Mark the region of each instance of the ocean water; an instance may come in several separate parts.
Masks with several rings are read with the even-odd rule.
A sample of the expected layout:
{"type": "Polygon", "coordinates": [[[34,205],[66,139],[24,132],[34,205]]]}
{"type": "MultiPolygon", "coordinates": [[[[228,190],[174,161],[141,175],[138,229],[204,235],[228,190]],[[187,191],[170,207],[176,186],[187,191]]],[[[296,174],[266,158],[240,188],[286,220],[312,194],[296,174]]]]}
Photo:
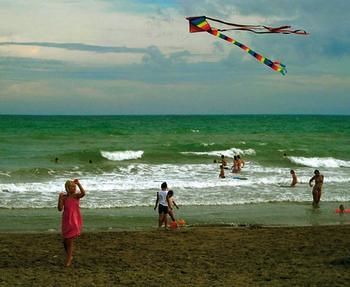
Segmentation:
{"type": "Polygon", "coordinates": [[[315,169],[319,169],[325,178],[322,202],[350,202],[350,116],[280,116],[248,115],[226,116],[211,116],[0,116],[0,208],[9,209],[17,208],[32,209],[56,207],[58,193],[64,190],[64,184],[67,179],[79,178],[88,195],[81,202],[81,206],[89,209],[112,208],[140,208],[153,206],[161,183],[166,181],[175,194],[175,199],[180,206],[234,206],[247,204],[300,203],[311,202],[311,189],[307,184],[315,169]],[[213,161],[225,155],[230,165],[234,154],[239,154],[246,163],[240,174],[245,180],[238,179],[227,169],[225,179],[219,179],[219,165],[213,161]],[[291,183],[290,169],[294,169],[300,182],[295,188],[282,187],[291,183]]]}

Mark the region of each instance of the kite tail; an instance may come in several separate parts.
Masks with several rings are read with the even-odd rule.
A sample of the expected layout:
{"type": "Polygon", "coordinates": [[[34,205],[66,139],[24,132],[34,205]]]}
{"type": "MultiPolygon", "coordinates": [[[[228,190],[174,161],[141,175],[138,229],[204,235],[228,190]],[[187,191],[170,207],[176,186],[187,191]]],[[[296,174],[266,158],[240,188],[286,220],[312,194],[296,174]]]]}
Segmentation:
{"type": "Polygon", "coordinates": [[[309,35],[309,33],[304,30],[292,30],[290,25],[286,25],[278,27],[273,27],[262,25],[247,25],[239,24],[228,22],[213,18],[204,16],[200,16],[206,19],[226,25],[235,27],[236,28],[222,29],[217,29],[220,31],[225,31],[236,30],[254,32],[252,33],[259,34],[277,33],[288,34],[309,35]]]}
{"type": "Polygon", "coordinates": [[[270,59],[266,58],[252,50],[248,47],[232,38],[229,37],[221,33],[220,32],[219,30],[215,29],[208,29],[210,30],[205,30],[209,33],[237,46],[252,56],[256,58],[259,62],[263,63],[268,66],[272,69],[284,75],[287,73],[286,67],[287,66],[277,61],[271,61],[270,59]]]}

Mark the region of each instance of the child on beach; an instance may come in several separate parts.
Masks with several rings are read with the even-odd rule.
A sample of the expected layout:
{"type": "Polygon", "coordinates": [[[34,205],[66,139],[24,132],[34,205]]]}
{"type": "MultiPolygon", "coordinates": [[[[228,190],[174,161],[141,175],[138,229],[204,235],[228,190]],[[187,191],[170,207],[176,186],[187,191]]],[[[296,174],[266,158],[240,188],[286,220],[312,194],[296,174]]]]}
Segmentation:
{"type": "Polygon", "coordinates": [[[167,216],[169,212],[169,205],[170,207],[168,192],[167,187],[167,183],[165,182],[164,181],[161,185],[161,191],[157,192],[156,202],[155,205],[154,209],[155,211],[158,205],[159,220],[159,224],[158,222],[159,227],[160,229],[164,223],[165,227],[166,230],[167,226],[167,216]]]}
{"type": "Polygon", "coordinates": [[[174,223],[175,222],[176,222],[173,210],[174,205],[178,210],[179,208],[175,201],[173,196],[174,194],[173,190],[169,190],[168,192],[169,204],[169,215],[174,223]]]}
{"type": "Polygon", "coordinates": [[[81,198],[85,196],[85,191],[77,178],[72,181],[70,180],[66,181],[65,186],[66,193],[60,192],[58,200],[58,210],[61,211],[63,210],[62,217],[62,231],[63,241],[64,247],[66,254],[65,266],[67,267],[71,265],[73,257],[73,240],[80,235],[82,226],[82,216],[81,216],[79,203],[81,198]],[[78,186],[80,191],[78,194],[76,191],[76,186],[78,186]]]}

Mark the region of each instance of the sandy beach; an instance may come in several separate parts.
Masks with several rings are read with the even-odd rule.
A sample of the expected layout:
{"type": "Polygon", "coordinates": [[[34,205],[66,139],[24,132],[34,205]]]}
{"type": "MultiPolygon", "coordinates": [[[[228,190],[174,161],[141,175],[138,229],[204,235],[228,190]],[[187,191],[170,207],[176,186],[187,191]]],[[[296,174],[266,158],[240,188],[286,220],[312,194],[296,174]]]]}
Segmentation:
{"type": "Polygon", "coordinates": [[[349,247],[350,225],[294,227],[267,227],[252,225],[239,227],[217,226],[208,226],[186,227],[176,230],[167,231],[154,229],[138,231],[102,232],[85,232],[77,239],[73,265],[67,268],[63,267],[64,257],[60,234],[56,233],[0,233],[0,286],[180,286],[344,286],[350,279],[350,260],[349,247]]]}

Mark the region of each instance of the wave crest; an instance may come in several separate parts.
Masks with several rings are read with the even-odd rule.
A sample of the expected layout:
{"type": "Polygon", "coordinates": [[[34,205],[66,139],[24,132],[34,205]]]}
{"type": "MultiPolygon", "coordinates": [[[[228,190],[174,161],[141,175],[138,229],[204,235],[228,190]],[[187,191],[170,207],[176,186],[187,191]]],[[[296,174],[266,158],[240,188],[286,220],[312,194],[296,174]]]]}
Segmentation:
{"type": "Polygon", "coordinates": [[[306,157],[295,157],[291,156],[287,158],[293,163],[294,163],[305,166],[312,167],[336,168],[343,167],[350,167],[350,161],[345,161],[330,157],[323,158],[313,157],[308,158],[306,157]]]}
{"type": "Polygon", "coordinates": [[[111,152],[107,151],[102,151],[100,152],[102,156],[103,157],[109,160],[115,161],[119,161],[130,160],[135,159],[142,158],[144,151],[133,151],[130,150],[126,151],[115,151],[111,152]]]}
{"type": "Polygon", "coordinates": [[[255,150],[250,148],[248,149],[243,150],[238,148],[231,148],[231,149],[219,151],[215,151],[199,152],[181,152],[181,154],[187,155],[185,154],[202,155],[215,156],[219,156],[223,155],[227,157],[232,157],[235,155],[254,155],[256,154],[255,150]]]}

